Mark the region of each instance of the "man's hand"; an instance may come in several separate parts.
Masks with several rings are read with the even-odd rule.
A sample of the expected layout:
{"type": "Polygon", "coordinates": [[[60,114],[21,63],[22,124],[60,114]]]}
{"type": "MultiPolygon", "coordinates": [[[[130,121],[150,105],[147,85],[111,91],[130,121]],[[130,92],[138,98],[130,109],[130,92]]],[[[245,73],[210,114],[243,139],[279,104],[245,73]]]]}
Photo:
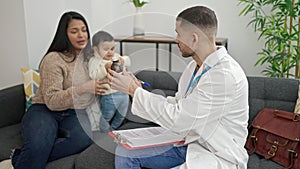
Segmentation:
{"type": "Polygon", "coordinates": [[[110,80],[111,88],[122,92],[131,95],[133,98],[135,90],[139,87],[141,87],[141,85],[137,78],[130,72],[128,72],[125,70],[124,69],[123,74],[120,74],[110,69],[108,71],[108,79],[110,80]]]}
{"type": "Polygon", "coordinates": [[[123,66],[124,64],[124,59],[121,57],[119,57],[119,61],[123,66]]]}

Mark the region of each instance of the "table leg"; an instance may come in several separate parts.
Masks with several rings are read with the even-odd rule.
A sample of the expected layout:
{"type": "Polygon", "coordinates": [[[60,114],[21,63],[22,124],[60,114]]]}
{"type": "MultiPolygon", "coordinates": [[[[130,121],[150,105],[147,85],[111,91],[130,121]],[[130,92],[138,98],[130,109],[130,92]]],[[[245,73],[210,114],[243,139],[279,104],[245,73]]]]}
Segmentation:
{"type": "Polygon", "coordinates": [[[173,70],[172,69],[172,56],[171,58],[172,54],[172,43],[169,43],[169,71],[173,70]]]}
{"type": "Polygon", "coordinates": [[[118,42],[120,43],[120,55],[123,56],[123,45],[122,41],[118,42]]]}
{"type": "Polygon", "coordinates": [[[160,70],[159,69],[159,55],[158,57],[159,53],[159,43],[156,43],[156,71],[160,70]]]}

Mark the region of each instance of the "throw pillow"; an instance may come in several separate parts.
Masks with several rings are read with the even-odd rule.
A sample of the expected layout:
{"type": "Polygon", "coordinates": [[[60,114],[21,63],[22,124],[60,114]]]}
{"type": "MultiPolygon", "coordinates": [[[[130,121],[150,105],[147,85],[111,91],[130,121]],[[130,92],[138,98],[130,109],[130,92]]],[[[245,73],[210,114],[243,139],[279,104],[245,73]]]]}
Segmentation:
{"type": "Polygon", "coordinates": [[[40,82],[40,76],[39,71],[35,69],[25,68],[21,68],[21,70],[23,74],[23,82],[26,99],[26,110],[30,107],[32,99],[32,98],[35,94],[39,86],[40,82]]]}
{"type": "Polygon", "coordinates": [[[296,107],[295,105],[294,113],[299,114],[300,114],[300,87],[299,85],[298,94],[298,98],[296,102],[296,107]]]}

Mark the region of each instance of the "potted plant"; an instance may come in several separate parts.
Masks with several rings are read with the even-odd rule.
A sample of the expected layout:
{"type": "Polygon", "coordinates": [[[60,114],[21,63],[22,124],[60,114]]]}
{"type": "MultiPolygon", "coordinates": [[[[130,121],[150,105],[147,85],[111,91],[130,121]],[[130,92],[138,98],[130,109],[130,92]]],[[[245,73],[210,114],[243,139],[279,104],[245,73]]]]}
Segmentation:
{"type": "Polygon", "coordinates": [[[146,4],[149,3],[149,0],[129,0],[129,2],[132,2],[136,8],[141,7],[146,4]]]}
{"type": "Polygon", "coordinates": [[[261,58],[256,62],[255,66],[260,65],[266,65],[266,67],[263,71],[264,74],[271,77],[282,77],[289,78],[293,77],[299,79],[300,77],[300,31],[299,33],[300,27],[300,0],[296,1],[297,0],[239,0],[239,5],[245,5],[241,11],[239,15],[250,15],[251,17],[248,25],[252,25],[255,32],[259,32],[258,40],[264,40],[264,47],[258,54],[261,58]]]}
{"type": "Polygon", "coordinates": [[[133,36],[144,36],[145,34],[145,27],[143,15],[141,11],[143,6],[148,3],[149,3],[149,0],[129,0],[129,2],[132,2],[136,9],[136,12],[134,16],[133,34],[133,36]]]}

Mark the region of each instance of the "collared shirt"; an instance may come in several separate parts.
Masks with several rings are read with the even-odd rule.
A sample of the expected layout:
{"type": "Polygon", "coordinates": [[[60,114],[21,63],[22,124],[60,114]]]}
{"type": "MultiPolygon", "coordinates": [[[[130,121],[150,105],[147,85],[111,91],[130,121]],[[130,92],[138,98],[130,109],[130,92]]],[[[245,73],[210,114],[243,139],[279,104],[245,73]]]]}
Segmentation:
{"type": "Polygon", "coordinates": [[[221,47],[206,58],[196,74],[195,77],[199,76],[204,71],[206,66],[210,68],[197,82],[194,88],[185,94],[196,65],[196,61],[191,61],[183,72],[178,85],[178,91],[174,97],[165,98],[151,93],[139,88],[135,92],[133,99],[132,112],[148,120],[155,122],[163,127],[171,129],[175,132],[180,133],[185,137],[188,147],[185,167],[190,169],[199,168],[200,165],[204,168],[216,168],[229,169],[233,167],[243,169],[247,168],[248,155],[244,147],[248,132],[247,127],[248,123],[248,84],[247,79],[240,65],[229,55],[224,47],[221,47]]]}

